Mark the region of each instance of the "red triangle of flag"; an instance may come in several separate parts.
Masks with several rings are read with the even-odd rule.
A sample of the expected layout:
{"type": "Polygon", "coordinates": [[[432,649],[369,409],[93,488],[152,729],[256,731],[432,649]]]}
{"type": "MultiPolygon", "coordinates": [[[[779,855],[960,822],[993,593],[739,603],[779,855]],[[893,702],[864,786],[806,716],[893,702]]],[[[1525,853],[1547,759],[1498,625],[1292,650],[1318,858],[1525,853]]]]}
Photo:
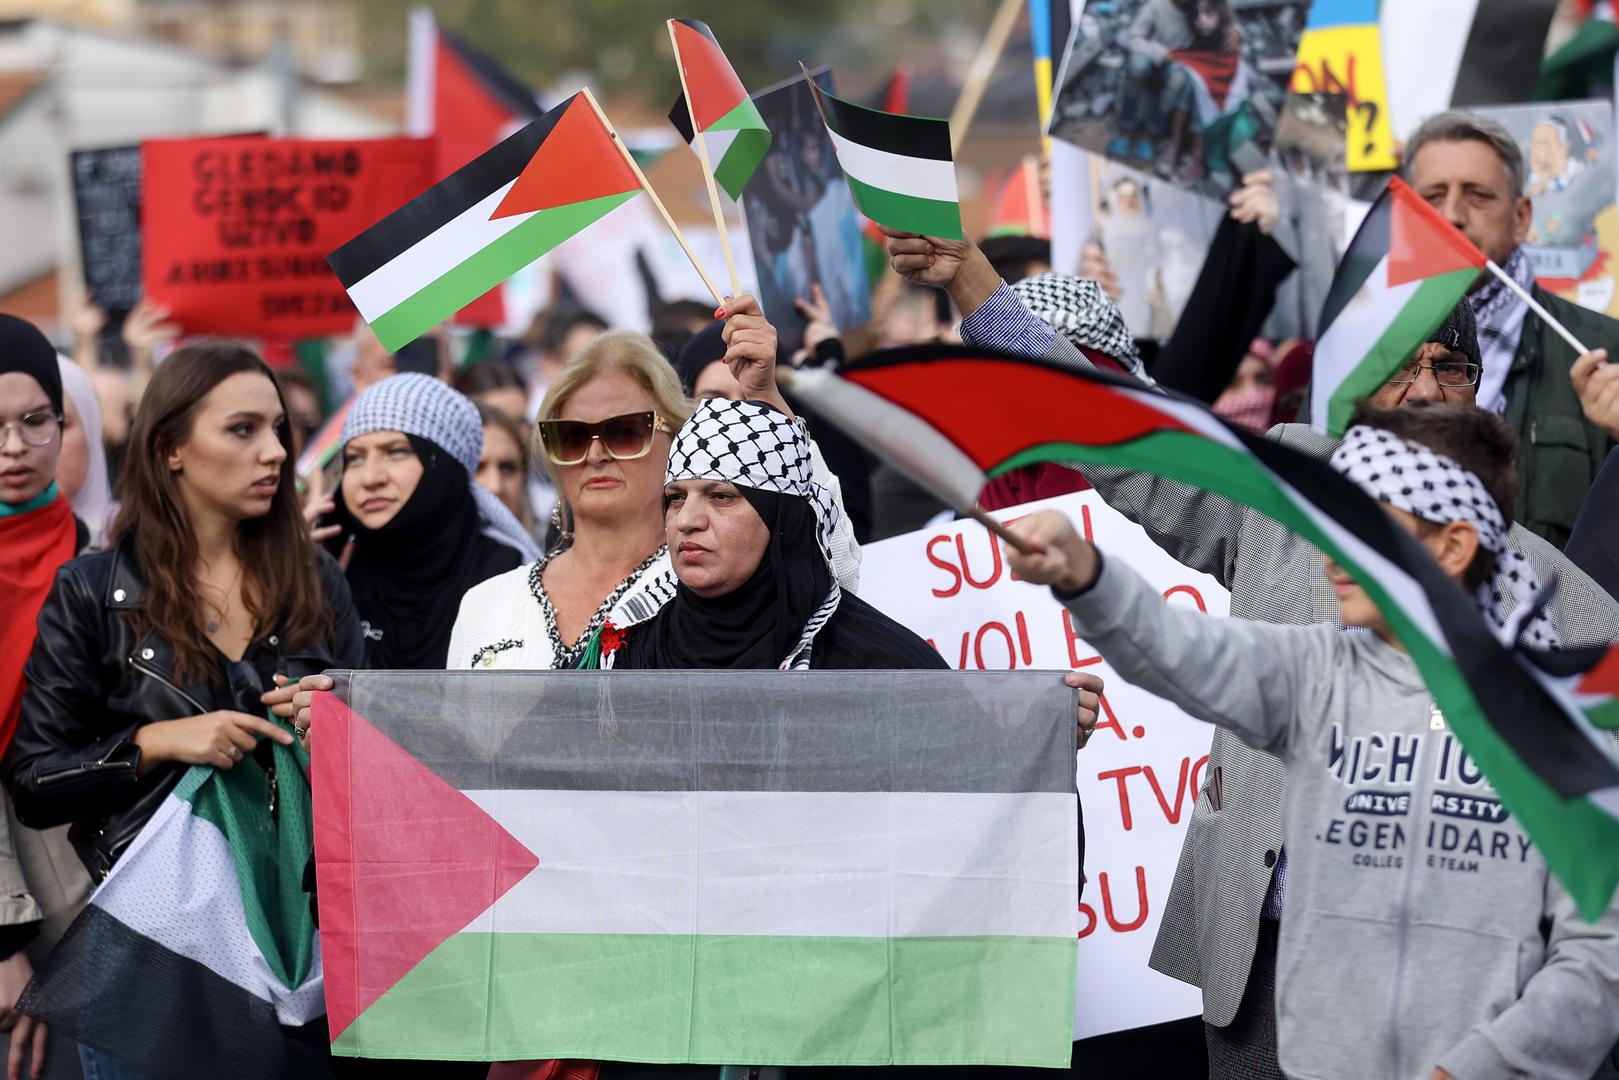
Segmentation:
{"type": "Polygon", "coordinates": [[[1577,685],[1577,692],[1584,694],[1605,694],[1619,698],[1619,646],[1613,646],[1606,652],[1598,663],[1585,674],[1577,685]]]}
{"type": "Polygon", "coordinates": [[[1388,286],[1395,287],[1410,282],[1468,268],[1482,270],[1486,262],[1484,254],[1431,206],[1397,177],[1389,181],[1391,195],[1388,264],[1388,286]]]}
{"type": "Polygon", "coordinates": [[[491,219],[538,211],[637,190],[641,184],[598,115],[582,95],[577,93],[508,191],[491,219]]]}
{"type": "Polygon", "coordinates": [[[722,50],[713,38],[682,20],[672,20],[678,62],[683,70],[688,100],[698,131],[706,130],[728,114],[746,99],[747,93],[722,50]]]}
{"type": "Polygon", "coordinates": [[[314,713],[319,748],[311,756],[322,958],[331,1037],[335,1039],[365,1010],[443,942],[461,930],[537,867],[540,860],[462,792],[455,790],[331,693],[315,696],[314,713]]]}

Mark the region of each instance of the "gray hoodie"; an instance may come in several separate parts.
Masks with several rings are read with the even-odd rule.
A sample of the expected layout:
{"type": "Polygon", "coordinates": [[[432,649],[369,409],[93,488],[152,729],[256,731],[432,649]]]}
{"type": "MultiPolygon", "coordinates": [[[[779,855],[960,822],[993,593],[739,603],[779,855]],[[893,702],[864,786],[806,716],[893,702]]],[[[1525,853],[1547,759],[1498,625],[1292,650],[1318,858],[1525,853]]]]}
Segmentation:
{"type": "Polygon", "coordinates": [[[1065,601],[1077,630],[1127,681],[1173,702],[1192,715],[1228,727],[1247,742],[1285,760],[1289,778],[1283,815],[1288,871],[1288,899],[1280,934],[1276,999],[1280,1064],[1288,1077],[1339,1080],[1427,1080],[1437,1065],[1461,1080],[1587,1080],[1619,1035],[1619,907],[1592,925],[1581,919],[1522,828],[1508,815],[1436,710],[1410,657],[1371,633],[1212,618],[1175,607],[1119,560],[1111,560],[1090,589],[1065,601]]]}

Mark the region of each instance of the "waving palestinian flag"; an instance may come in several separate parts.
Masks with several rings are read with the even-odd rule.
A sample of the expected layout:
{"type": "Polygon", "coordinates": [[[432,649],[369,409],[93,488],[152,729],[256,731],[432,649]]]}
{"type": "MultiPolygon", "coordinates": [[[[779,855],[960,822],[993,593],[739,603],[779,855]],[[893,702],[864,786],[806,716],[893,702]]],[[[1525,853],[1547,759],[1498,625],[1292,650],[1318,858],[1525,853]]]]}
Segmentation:
{"type": "Polygon", "coordinates": [[[1342,435],[1356,401],[1378,389],[1429,337],[1462,298],[1487,262],[1483,254],[1397,176],[1375,201],[1340,262],[1323,309],[1313,362],[1311,395],[1311,425],[1336,437],[1342,435]]]}
{"type": "Polygon", "coordinates": [[[549,251],[640,193],[641,185],[586,89],[576,94],[328,255],[328,262],[386,350],[397,350],[549,251]]]}
{"type": "Polygon", "coordinates": [[[948,122],[944,120],[887,113],[840,99],[822,89],[806,70],[806,76],[858,209],[874,222],[896,230],[955,239],[963,236],[948,122]]]}
{"type": "Polygon", "coordinates": [[[1413,659],[1459,739],[1538,846],[1587,919],[1605,910],[1619,881],[1619,768],[1597,726],[1619,726],[1614,703],[1619,687],[1619,653],[1578,652],[1544,655],[1502,646],[1469,596],[1375,502],[1324,462],[1227,426],[1198,402],[1154,392],[1122,376],[1076,371],[1021,357],[960,348],[926,347],[880,353],[835,375],[820,369],[792,372],[793,393],[907,474],[956,506],[971,506],[986,479],[1025,465],[1049,460],[1115,466],[1167,477],[1250,506],[1322,548],[1366,588],[1413,659]]]}
{"type": "Polygon", "coordinates": [[[765,156],[771,142],[771,134],[707,24],[696,20],[670,19],[669,24],[685,91],[670,110],[669,118],[687,144],[703,136],[716,182],[735,200],[740,200],[746,183],[765,156]]]}

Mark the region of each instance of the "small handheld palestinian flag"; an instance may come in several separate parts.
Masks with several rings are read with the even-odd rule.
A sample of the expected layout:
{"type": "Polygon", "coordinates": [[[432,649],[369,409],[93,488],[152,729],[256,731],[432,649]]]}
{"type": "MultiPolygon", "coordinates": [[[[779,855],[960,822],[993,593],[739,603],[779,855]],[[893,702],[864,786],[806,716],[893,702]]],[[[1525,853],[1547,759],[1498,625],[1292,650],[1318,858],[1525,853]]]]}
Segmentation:
{"type": "Polygon", "coordinates": [[[670,19],[669,25],[685,91],[673,105],[668,116],[686,143],[693,146],[698,135],[703,137],[715,181],[735,200],[740,200],[746,183],[765,156],[771,142],[771,133],[706,23],[694,20],[670,19]]]}
{"type": "Polygon", "coordinates": [[[1313,362],[1310,422],[1334,437],[1341,436],[1357,400],[1377,390],[1424,343],[1466,293],[1487,262],[1480,251],[1402,181],[1395,177],[1374,203],[1341,260],[1322,310],[1313,362]]]}
{"type": "Polygon", "coordinates": [[[806,69],[805,73],[858,210],[876,223],[895,230],[951,239],[963,237],[948,121],[937,119],[887,113],[840,99],[822,89],[806,69]]]}
{"type": "Polygon", "coordinates": [[[644,190],[639,171],[608,127],[588,91],[581,91],[432,187],[329,255],[327,260],[386,350],[394,352],[552,249],[644,190]]]}
{"type": "Polygon", "coordinates": [[[1546,654],[1502,645],[1471,599],[1375,501],[1325,463],[1270,440],[1238,431],[1191,399],[1155,392],[1124,376],[1062,368],[1034,359],[957,346],[888,350],[833,374],[822,369],[783,372],[794,395],[953,507],[971,506],[987,479],[1024,465],[1052,461],[1114,466],[1159,476],[1228,497],[1271,518],[1326,552],[1366,589],[1415,663],[1458,739],[1537,846],[1584,916],[1592,921],[1607,908],[1619,883],[1619,765],[1601,728],[1619,724],[1613,702],[1619,686],[1619,660],[1598,650],[1546,654]]]}

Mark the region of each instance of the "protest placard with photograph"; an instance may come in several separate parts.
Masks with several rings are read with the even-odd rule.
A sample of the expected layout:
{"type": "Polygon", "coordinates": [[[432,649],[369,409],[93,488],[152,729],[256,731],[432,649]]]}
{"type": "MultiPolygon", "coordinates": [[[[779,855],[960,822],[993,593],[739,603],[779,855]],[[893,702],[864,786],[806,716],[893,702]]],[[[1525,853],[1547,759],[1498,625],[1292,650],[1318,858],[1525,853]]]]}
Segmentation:
{"type": "Polygon", "coordinates": [[[1307,0],[1247,3],[1230,0],[1120,0],[1116,3],[1088,4],[1076,23],[1060,76],[1048,133],[1185,187],[1218,196],[1230,192],[1244,173],[1262,166],[1272,141],[1309,7],[1307,0]]]}
{"type": "MultiPolygon", "coordinates": [[[[931,642],[956,669],[1079,669],[1100,674],[1106,683],[1097,731],[1079,754],[1079,782],[1085,822],[1085,882],[1080,905],[1080,936],[1075,1037],[1084,1038],[1195,1015],[1202,1009],[1198,989],[1149,969],[1147,964],[1201,781],[1213,729],[1163,700],[1124,683],[1073,631],[1068,615],[1047,589],[1012,579],[998,541],[976,522],[963,521],[878,542],[863,548],[861,597],[931,642]]],[[[1172,601],[1224,617],[1229,611],[1229,594],[1212,578],[1184,567],[1151,542],[1139,527],[1107,506],[1093,490],[991,513],[1002,522],[1042,509],[1059,509],[1107,553],[1143,574],[1172,601]]]]}
{"type": "Polygon", "coordinates": [[[1121,290],[1115,300],[1133,337],[1167,339],[1178,321],[1200,273],[1209,244],[1225,211],[1223,205],[1092,153],[1087,158],[1093,202],[1090,241],[1099,245],[1121,290]]]}
{"type": "Polygon", "coordinates": [[[1527,167],[1525,193],[1533,202],[1533,218],[1524,249],[1540,285],[1548,291],[1610,316],[1619,315],[1619,299],[1615,286],[1616,259],[1619,255],[1619,211],[1615,204],[1616,176],[1612,103],[1595,100],[1478,109],[1479,113],[1501,122],[1523,150],[1527,167]]]}
{"type": "MultiPolygon", "coordinates": [[[[811,298],[813,285],[822,287],[838,329],[846,331],[870,320],[870,301],[859,219],[831,142],[807,83],[799,77],[755,93],[753,100],[773,136],[770,149],[746,185],[742,202],[763,310],[777,328],[781,348],[790,353],[801,346],[805,322],[793,301],[811,298]]],[[[832,91],[831,74],[823,69],[814,76],[823,88],[832,91]]]]}
{"type": "Polygon", "coordinates": [[[128,312],[141,298],[141,150],[138,145],[73,150],[70,161],[84,281],[89,300],[110,313],[128,312]]]}
{"type": "Polygon", "coordinates": [[[166,308],[187,333],[247,335],[278,342],[350,332],[357,312],[325,256],[431,185],[432,141],[424,139],[330,140],[236,138],[149,141],[142,146],[143,274],[146,297],[166,308]]]}

